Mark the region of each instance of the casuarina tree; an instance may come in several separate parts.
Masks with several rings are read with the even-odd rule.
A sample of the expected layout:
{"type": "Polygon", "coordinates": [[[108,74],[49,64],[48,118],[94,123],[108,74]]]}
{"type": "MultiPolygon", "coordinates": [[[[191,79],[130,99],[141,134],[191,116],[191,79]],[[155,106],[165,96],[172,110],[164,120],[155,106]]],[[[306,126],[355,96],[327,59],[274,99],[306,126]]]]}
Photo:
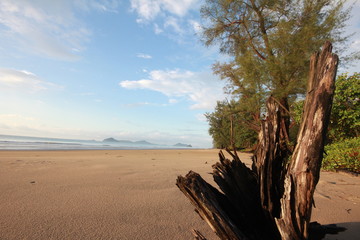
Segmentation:
{"type": "MultiPolygon", "coordinates": [[[[325,41],[329,41],[333,43],[337,50],[341,50],[348,38],[343,36],[342,31],[349,16],[349,9],[344,9],[345,1],[335,0],[207,0],[201,10],[203,21],[202,41],[207,45],[219,45],[220,51],[231,56],[231,61],[224,63],[214,63],[214,72],[228,81],[230,91],[242,100],[243,115],[249,115],[257,108],[258,117],[253,118],[258,125],[266,99],[271,95],[281,105],[281,133],[289,143],[289,102],[300,94],[305,95],[310,56],[313,52],[318,51],[325,41]]],[[[282,148],[288,148],[283,144],[282,148]]]]}
{"type": "MultiPolygon", "coordinates": [[[[207,0],[201,11],[204,20],[203,39],[205,45],[218,44],[221,51],[233,57],[228,63],[215,63],[213,71],[229,81],[229,89],[241,99],[244,107],[259,115],[255,118],[261,126],[258,145],[254,155],[252,169],[247,168],[238,157],[236,153],[229,152],[234,160],[229,160],[220,152],[220,162],[213,166],[213,176],[221,191],[205,182],[199,175],[190,171],[186,177],[177,178],[177,185],[196,207],[197,211],[221,239],[307,239],[315,224],[310,224],[313,195],[319,176],[327,128],[329,120],[338,61],[337,55],[332,53],[332,41],[337,47],[348,39],[341,35],[345,22],[349,17],[349,9],[344,11],[344,1],[322,0],[207,0]],[[289,99],[307,93],[302,119],[294,148],[289,148],[289,99]],[[265,114],[267,118],[261,118],[259,114],[265,114]],[[323,44],[322,51],[318,52],[323,44]]],[[[203,238],[197,231],[196,238],[203,238]]]]}
{"type": "MultiPolygon", "coordinates": [[[[191,201],[200,215],[210,226],[221,239],[251,239],[255,240],[266,239],[302,240],[307,239],[316,229],[324,235],[327,228],[319,225],[310,223],[312,208],[314,203],[313,196],[319,177],[327,129],[329,123],[338,61],[337,55],[331,53],[332,49],[330,42],[326,42],[321,53],[315,53],[311,58],[306,100],[304,106],[304,110],[295,148],[290,160],[281,148],[281,144],[284,140],[281,130],[282,117],[280,109],[283,107],[271,96],[267,102],[267,118],[262,122],[259,134],[259,143],[254,155],[252,169],[247,168],[241,161],[236,153],[228,152],[234,157],[232,161],[228,160],[221,151],[219,155],[221,161],[213,165],[213,176],[221,191],[204,181],[200,175],[191,171],[184,177],[179,176],[176,183],[179,188],[191,201]]],[[[195,231],[196,239],[206,239],[199,232],[195,231]]]]}

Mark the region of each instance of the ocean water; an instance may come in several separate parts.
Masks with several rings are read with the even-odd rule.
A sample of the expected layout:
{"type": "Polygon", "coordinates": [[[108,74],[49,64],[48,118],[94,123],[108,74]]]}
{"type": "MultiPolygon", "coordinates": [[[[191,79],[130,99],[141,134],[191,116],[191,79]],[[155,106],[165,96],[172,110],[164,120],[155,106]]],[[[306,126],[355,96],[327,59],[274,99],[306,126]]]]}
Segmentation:
{"type": "Polygon", "coordinates": [[[106,142],[91,140],[60,139],[54,138],[46,138],[36,137],[20,136],[4,135],[0,135],[0,150],[97,150],[106,149],[110,150],[114,149],[162,149],[177,148],[173,146],[151,144],[141,144],[134,142],[106,142]]]}

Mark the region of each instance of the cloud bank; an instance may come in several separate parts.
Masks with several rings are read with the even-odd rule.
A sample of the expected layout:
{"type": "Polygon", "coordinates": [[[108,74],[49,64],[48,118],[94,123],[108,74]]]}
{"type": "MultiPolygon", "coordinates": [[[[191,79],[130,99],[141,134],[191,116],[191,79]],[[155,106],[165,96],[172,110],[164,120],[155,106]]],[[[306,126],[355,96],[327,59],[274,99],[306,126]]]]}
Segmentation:
{"type": "Polygon", "coordinates": [[[193,37],[194,33],[197,33],[199,29],[198,26],[200,25],[194,18],[194,13],[196,18],[198,18],[200,0],[176,0],[178,1],[170,0],[130,0],[131,10],[136,13],[138,17],[136,21],[141,24],[153,24],[153,29],[156,34],[163,34],[168,35],[168,37],[179,42],[183,42],[185,37],[184,36],[193,37]]]}
{"type": "Polygon", "coordinates": [[[131,9],[137,13],[139,17],[138,21],[147,21],[155,19],[157,16],[162,15],[166,13],[174,15],[181,17],[183,16],[197,4],[198,0],[176,0],[178,1],[170,0],[130,0],[131,5],[131,9]]]}
{"type": "Polygon", "coordinates": [[[91,30],[76,15],[76,11],[98,11],[107,12],[116,11],[117,6],[119,5],[118,1],[110,0],[102,0],[98,1],[92,0],[87,1],[81,0],[67,0],[57,1],[39,0],[35,1],[19,0],[0,0],[0,33],[2,46],[6,43],[10,46],[23,51],[40,56],[58,60],[73,61],[79,59],[79,53],[85,50],[86,43],[90,40],[91,30]]]}
{"type": "Polygon", "coordinates": [[[224,99],[223,86],[221,81],[215,76],[210,73],[204,72],[200,72],[182,71],[178,69],[173,70],[154,70],[149,72],[148,78],[134,81],[126,80],[119,83],[120,86],[127,89],[146,89],[159,92],[169,97],[173,103],[175,102],[174,98],[179,98],[184,97],[193,103],[190,107],[192,109],[202,109],[211,110],[216,105],[216,101],[224,99]]]}
{"type": "Polygon", "coordinates": [[[51,87],[51,88],[55,87],[58,88],[60,87],[52,83],[41,80],[40,78],[33,73],[25,70],[7,69],[0,69],[0,86],[12,89],[30,92],[36,92],[44,90],[46,90],[51,87]]]}

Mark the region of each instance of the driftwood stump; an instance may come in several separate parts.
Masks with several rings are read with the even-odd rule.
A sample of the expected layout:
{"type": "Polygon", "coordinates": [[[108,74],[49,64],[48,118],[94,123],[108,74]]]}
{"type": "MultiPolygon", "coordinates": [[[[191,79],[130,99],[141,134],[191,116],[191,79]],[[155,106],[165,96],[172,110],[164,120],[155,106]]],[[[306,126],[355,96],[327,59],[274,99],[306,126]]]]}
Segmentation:
{"type": "MultiPolygon", "coordinates": [[[[337,55],[331,53],[332,49],[331,43],[325,42],[321,53],[315,53],[311,58],[307,93],[304,110],[295,148],[290,160],[287,145],[287,133],[284,129],[284,116],[281,112],[284,106],[274,98],[270,97],[267,102],[268,116],[263,122],[259,136],[259,143],[254,155],[252,170],[245,166],[236,154],[232,154],[233,160],[227,160],[221,150],[219,154],[220,161],[213,166],[213,176],[221,191],[208,184],[199,174],[191,171],[184,177],[179,176],[176,183],[179,188],[191,201],[199,214],[210,226],[220,239],[308,239],[310,227],[326,231],[326,227],[319,227],[319,224],[310,224],[313,196],[319,177],[327,128],[329,121],[338,61],[337,55]]],[[[195,239],[206,239],[199,232],[194,231],[195,239]]]]}

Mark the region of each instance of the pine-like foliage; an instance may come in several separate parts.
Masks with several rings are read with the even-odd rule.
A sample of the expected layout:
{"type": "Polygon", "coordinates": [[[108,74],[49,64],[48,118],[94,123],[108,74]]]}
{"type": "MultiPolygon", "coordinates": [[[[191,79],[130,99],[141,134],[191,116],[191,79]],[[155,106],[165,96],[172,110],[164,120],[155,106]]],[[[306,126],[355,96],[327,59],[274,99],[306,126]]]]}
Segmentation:
{"type": "Polygon", "coordinates": [[[350,9],[344,10],[344,1],[340,0],[217,0],[207,0],[201,11],[204,22],[202,39],[205,45],[219,44],[221,51],[234,57],[230,63],[218,63],[214,65],[215,72],[229,81],[232,92],[241,96],[246,94],[251,90],[261,94],[265,98],[270,94],[279,99],[305,93],[310,54],[319,50],[322,44],[327,40],[340,47],[348,38],[342,36],[342,31],[349,16],[350,9]]]}

